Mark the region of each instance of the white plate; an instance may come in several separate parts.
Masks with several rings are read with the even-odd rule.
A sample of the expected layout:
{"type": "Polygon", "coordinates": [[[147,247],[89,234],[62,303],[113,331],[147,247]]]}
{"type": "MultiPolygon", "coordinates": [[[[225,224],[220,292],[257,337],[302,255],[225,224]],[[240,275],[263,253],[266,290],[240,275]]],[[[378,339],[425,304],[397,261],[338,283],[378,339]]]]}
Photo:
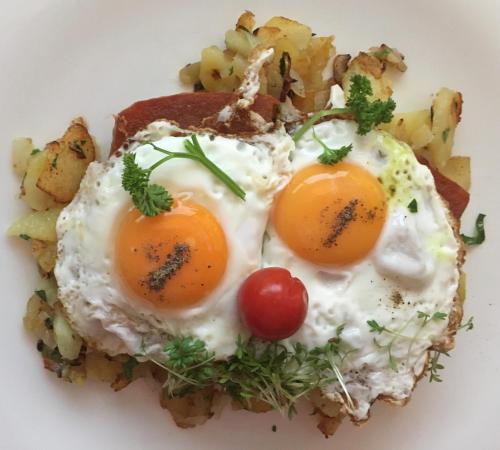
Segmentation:
{"type": "Polygon", "coordinates": [[[487,212],[487,244],[472,251],[468,258],[468,301],[465,315],[475,315],[476,329],[458,337],[458,348],[446,362],[443,384],[420,383],[410,404],[403,409],[377,403],[368,424],[360,429],[345,422],[335,437],[327,442],[315,429],[314,418],[304,414],[291,422],[273,413],[261,415],[226,410],[220,421],[212,420],[202,427],[186,431],[175,428],[167,412],[160,409],[150,389],[139,381],[117,395],[104,385],[89,383],[82,388],[63,383],[42,368],[33,340],[22,328],[22,316],[37,275],[25,243],[1,237],[0,266],[3,319],[0,326],[3,362],[0,373],[0,448],[11,449],[196,449],[339,449],[346,450],[499,449],[500,431],[496,401],[500,400],[499,307],[495,286],[498,276],[500,213],[499,186],[500,154],[497,123],[500,118],[500,32],[500,5],[496,0],[470,1],[333,0],[304,2],[227,0],[209,3],[205,1],[96,1],[20,0],[2,3],[0,51],[0,147],[3,151],[0,231],[24,210],[15,197],[18,183],[9,166],[9,141],[16,136],[32,136],[38,145],[59,136],[70,118],[84,114],[104,151],[108,148],[113,122],[112,115],[135,100],[177,92],[177,71],[183,64],[198,59],[200,50],[211,43],[222,44],[222,36],[246,7],[252,9],[260,22],[273,15],[285,15],[307,23],[319,34],[336,34],[338,51],[351,53],[383,41],[396,46],[406,54],[409,70],[396,87],[396,99],[407,108],[430,105],[430,94],[444,85],[463,91],[465,99],[463,122],[458,133],[456,151],[473,156],[473,184],[471,204],[464,218],[464,230],[470,231],[477,212],[487,212]]]}

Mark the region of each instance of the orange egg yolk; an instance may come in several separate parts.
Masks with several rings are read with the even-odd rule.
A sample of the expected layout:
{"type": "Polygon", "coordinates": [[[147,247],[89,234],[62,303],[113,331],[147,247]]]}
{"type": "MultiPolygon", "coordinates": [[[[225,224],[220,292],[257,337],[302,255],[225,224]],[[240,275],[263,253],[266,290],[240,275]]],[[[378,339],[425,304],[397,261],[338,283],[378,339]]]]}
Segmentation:
{"type": "Polygon", "coordinates": [[[333,165],[313,164],[296,173],[277,199],[273,215],[273,222],[279,236],[297,255],[310,262],[321,265],[346,265],[362,259],[373,249],[384,225],[386,214],[386,205],[385,196],[379,181],[365,169],[353,164],[343,162],[333,165]]]}
{"type": "Polygon", "coordinates": [[[120,224],[116,239],[116,262],[119,273],[126,286],[142,299],[159,308],[187,308],[198,303],[214,290],[221,280],[226,268],[228,253],[224,231],[214,216],[205,207],[190,201],[176,201],[170,211],[154,217],[145,217],[135,208],[129,210],[120,224]]]}

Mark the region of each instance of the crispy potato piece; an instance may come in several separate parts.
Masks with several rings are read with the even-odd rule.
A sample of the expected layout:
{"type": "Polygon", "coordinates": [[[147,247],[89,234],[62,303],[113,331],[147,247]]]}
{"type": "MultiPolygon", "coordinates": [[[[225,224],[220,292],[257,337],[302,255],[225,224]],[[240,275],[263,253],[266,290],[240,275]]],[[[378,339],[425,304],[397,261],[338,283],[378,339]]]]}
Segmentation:
{"type": "Polygon", "coordinates": [[[86,355],[86,370],[89,378],[112,384],[117,378],[119,374],[123,371],[122,364],[114,360],[102,352],[94,351],[89,351],[86,355]]]}
{"type": "Polygon", "coordinates": [[[405,113],[401,113],[395,114],[391,122],[387,124],[381,124],[379,128],[388,132],[398,139],[404,141],[413,148],[413,150],[417,151],[428,145],[433,140],[434,136],[431,130],[430,110],[426,109],[405,113]]]}
{"type": "Polygon", "coordinates": [[[349,97],[350,87],[350,79],[355,74],[365,75],[371,83],[373,91],[372,100],[376,99],[387,100],[392,94],[392,89],[390,85],[390,80],[383,76],[384,72],[384,65],[379,59],[364,52],[360,52],[358,56],[351,61],[347,70],[343,77],[342,86],[346,93],[346,97],[349,97]]]}
{"type": "Polygon", "coordinates": [[[243,409],[255,413],[264,413],[272,410],[274,408],[269,403],[259,399],[254,398],[250,398],[245,401],[232,400],[231,404],[233,410],[239,410],[243,409]]]}
{"type": "Polygon", "coordinates": [[[346,73],[351,56],[348,54],[340,54],[335,56],[333,64],[333,76],[335,84],[342,85],[342,81],[345,73],[346,73]]]}
{"type": "Polygon", "coordinates": [[[13,140],[12,145],[12,162],[15,173],[20,177],[23,177],[25,174],[28,166],[28,162],[31,155],[34,149],[32,141],[30,138],[18,138],[13,140]]]}
{"type": "Polygon", "coordinates": [[[231,71],[232,63],[232,59],[230,55],[226,54],[217,47],[215,46],[205,48],[202,52],[200,71],[200,80],[206,90],[218,92],[218,91],[229,92],[233,91],[239,84],[238,80],[231,71]]]}
{"type": "Polygon", "coordinates": [[[46,157],[44,165],[36,184],[38,188],[50,195],[57,203],[66,203],[72,200],[79,188],[80,183],[90,162],[94,161],[96,157],[96,148],[92,138],[89,133],[83,119],[78,118],[72,122],[61,139],[48,143],[45,149],[46,157]]]}
{"type": "Polygon", "coordinates": [[[275,16],[266,22],[264,26],[267,27],[279,29],[279,38],[285,38],[291,42],[295,46],[299,49],[302,50],[306,49],[309,45],[312,36],[312,32],[311,28],[296,21],[280,16],[275,16]]]}
{"type": "Polygon", "coordinates": [[[188,394],[180,398],[169,398],[163,389],[160,398],[160,405],[171,413],[173,419],[179,428],[191,428],[204,423],[213,416],[212,405],[215,390],[210,387],[197,391],[191,394],[188,394]]]}
{"type": "Polygon", "coordinates": [[[334,417],[330,417],[319,412],[318,416],[319,418],[317,427],[323,434],[327,438],[335,434],[338,428],[341,424],[343,419],[343,415],[339,415],[334,417]]]}
{"type": "Polygon", "coordinates": [[[34,334],[37,339],[41,339],[47,347],[54,348],[56,347],[55,339],[52,327],[52,320],[53,312],[50,306],[37,295],[32,295],[27,304],[26,311],[23,320],[23,322],[25,329],[34,334]]]}
{"type": "Polygon", "coordinates": [[[447,162],[445,166],[440,169],[441,173],[459,185],[464,189],[469,192],[471,184],[471,173],[470,158],[462,156],[452,156],[447,162]]]}
{"type": "Polygon", "coordinates": [[[250,11],[246,10],[248,11],[246,11],[240,15],[236,24],[236,30],[240,29],[238,28],[243,28],[250,32],[252,32],[255,26],[255,18],[254,14],[250,11]]]}
{"type": "Polygon", "coordinates": [[[38,211],[44,210],[58,206],[58,203],[49,195],[41,190],[37,186],[37,182],[46,164],[47,153],[43,151],[29,157],[26,173],[21,184],[21,199],[31,208],[38,211]]]}
{"type": "Polygon", "coordinates": [[[225,42],[227,49],[244,57],[248,58],[257,44],[256,38],[250,33],[244,29],[240,29],[236,30],[228,30],[225,35],[225,42]]]}
{"type": "Polygon", "coordinates": [[[56,222],[62,208],[59,207],[54,208],[43,211],[34,211],[19,219],[11,225],[7,231],[8,236],[19,236],[23,235],[28,236],[33,239],[51,242],[57,242],[56,226],[56,222]]]}
{"type": "Polygon", "coordinates": [[[75,360],[79,355],[83,342],[81,338],[72,328],[64,316],[59,312],[57,312],[53,320],[53,325],[55,341],[62,357],[68,360],[75,360]]]}
{"type": "Polygon", "coordinates": [[[200,81],[199,74],[200,76],[200,69],[201,63],[199,62],[188,64],[182,68],[179,72],[179,78],[182,83],[187,84],[194,85],[200,81]]]}
{"type": "Polygon", "coordinates": [[[456,127],[460,121],[463,101],[461,93],[447,88],[442,88],[437,94],[434,100],[432,107],[431,119],[432,123],[432,131],[434,135],[433,141],[429,145],[429,149],[432,157],[431,164],[441,170],[446,164],[451,155],[453,146],[456,127]]]}
{"type": "Polygon", "coordinates": [[[48,273],[52,272],[55,266],[57,255],[57,244],[54,242],[49,242],[33,239],[31,241],[32,251],[33,255],[37,262],[40,268],[43,272],[48,273]]]}
{"type": "Polygon", "coordinates": [[[385,44],[382,44],[378,47],[373,47],[369,49],[369,54],[377,58],[385,64],[398,70],[401,72],[405,72],[407,70],[407,66],[404,62],[405,56],[396,49],[390,47],[385,44]]]}
{"type": "Polygon", "coordinates": [[[318,415],[318,429],[327,437],[332,436],[340,425],[344,417],[344,413],[342,413],[342,403],[330,398],[323,394],[319,388],[310,393],[309,399],[314,407],[316,412],[318,415]]]}

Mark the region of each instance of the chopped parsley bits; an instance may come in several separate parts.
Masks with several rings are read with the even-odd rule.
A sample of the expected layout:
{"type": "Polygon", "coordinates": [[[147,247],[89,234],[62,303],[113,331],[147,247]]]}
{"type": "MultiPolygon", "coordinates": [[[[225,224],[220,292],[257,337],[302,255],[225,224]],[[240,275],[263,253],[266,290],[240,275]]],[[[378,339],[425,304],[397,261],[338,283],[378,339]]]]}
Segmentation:
{"type": "Polygon", "coordinates": [[[408,210],[412,213],[417,213],[418,211],[418,204],[416,200],[417,199],[413,199],[408,205],[408,210]]]}

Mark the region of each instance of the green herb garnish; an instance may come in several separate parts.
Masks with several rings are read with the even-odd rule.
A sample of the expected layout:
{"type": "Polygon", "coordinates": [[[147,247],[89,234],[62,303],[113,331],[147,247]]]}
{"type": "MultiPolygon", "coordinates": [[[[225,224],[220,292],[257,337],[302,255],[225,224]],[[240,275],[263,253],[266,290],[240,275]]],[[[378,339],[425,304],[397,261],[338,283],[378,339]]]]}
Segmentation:
{"type": "Polygon", "coordinates": [[[30,236],[27,234],[22,233],[22,234],[19,235],[19,239],[20,238],[27,241],[30,240],[31,240],[31,236],[30,236]]]}
{"type": "Polygon", "coordinates": [[[37,148],[35,148],[31,151],[30,156],[32,156],[36,155],[36,154],[41,152],[41,150],[37,148]]]}
{"type": "Polygon", "coordinates": [[[408,205],[408,210],[412,213],[417,213],[418,211],[418,204],[416,200],[417,199],[413,199],[408,205]]]}
{"type": "Polygon", "coordinates": [[[39,298],[45,302],[48,302],[47,295],[45,290],[34,290],[35,293],[39,298]]]}
{"type": "Polygon", "coordinates": [[[52,161],[51,162],[51,166],[53,169],[57,169],[57,163],[59,155],[60,154],[56,154],[52,161]]]}
{"type": "Polygon", "coordinates": [[[461,324],[458,328],[458,330],[464,329],[465,331],[469,331],[473,329],[474,327],[474,318],[472,315],[465,323],[461,324]]]}
{"type": "Polygon", "coordinates": [[[365,135],[374,127],[382,123],[387,123],[391,121],[396,104],[392,98],[384,101],[378,99],[374,101],[369,101],[368,97],[372,95],[373,91],[369,79],[363,75],[355,74],[350,81],[350,94],[345,108],[336,108],[318,111],[307,120],[302,127],[297,130],[293,137],[294,142],[298,142],[305,133],[317,122],[322,118],[326,116],[342,114],[351,114],[358,123],[357,133],[361,135],[365,135]]]}
{"type": "Polygon", "coordinates": [[[439,362],[441,356],[444,355],[450,357],[449,353],[445,352],[437,351],[433,351],[430,358],[429,373],[429,382],[442,382],[441,376],[439,372],[444,369],[444,365],[439,362]]]}
{"type": "Polygon", "coordinates": [[[122,364],[123,371],[124,377],[128,380],[132,380],[133,376],[133,371],[135,367],[139,364],[137,360],[134,357],[130,356],[127,360],[127,361],[122,364]]]}
{"type": "Polygon", "coordinates": [[[236,182],[211,161],[207,158],[198,141],[196,135],[192,135],[190,140],[186,139],[183,144],[187,152],[173,152],[159,147],[151,142],[143,142],[142,145],[151,145],[154,150],[166,155],[166,156],[158,161],[149,168],[145,169],[141,168],[136,162],[134,153],[126,153],[123,158],[124,162],[124,169],[122,177],[122,185],[125,190],[131,194],[134,205],[146,216],[155,216],[165,211],[169,211],[174,200],[165,188],[157,184],[150,184],[149,182],[152,171],[171,159],[178,158],[190,159],[198,162],[206,168],[230,189],[235,195],[244,200],[246,193],[236,182]]]}
{"type": "Polygon", "coordinates": [[[343,146],[337,149],[331,148],[326,145],[316,134],[313,127],[313,139],[321,145],[323,149],[323,153],[320,155],[318,157],[319,162],[326,165],[330,165],[335,164],[341,161],[353,148],[352,144],[345,146],[343,146]]]}
{"type": "Polygon", "coordinates": [[[466,245],[478,245],[484,242],[485,238],[484,220],[486,216],[485,214],[478,214],[475,224],[475,231],[476,229],[475,235],[471,237],[461,234],[461,238],[466,245]]]}
{"type": "Polygon", "coordinates": [[[442,135],[441,135],[443,143],[445,143],[447,142],[450,131],[450,128],[446,128],[446,129],[442,131],[442,135]]]}
{"type": "Polygon", "coordinates": [[[377,51],[371,53],[372,55],[373,56],[380,60],[384,60],[391,52],[391,51],[389,48],[385,47],[377,51]]]}

